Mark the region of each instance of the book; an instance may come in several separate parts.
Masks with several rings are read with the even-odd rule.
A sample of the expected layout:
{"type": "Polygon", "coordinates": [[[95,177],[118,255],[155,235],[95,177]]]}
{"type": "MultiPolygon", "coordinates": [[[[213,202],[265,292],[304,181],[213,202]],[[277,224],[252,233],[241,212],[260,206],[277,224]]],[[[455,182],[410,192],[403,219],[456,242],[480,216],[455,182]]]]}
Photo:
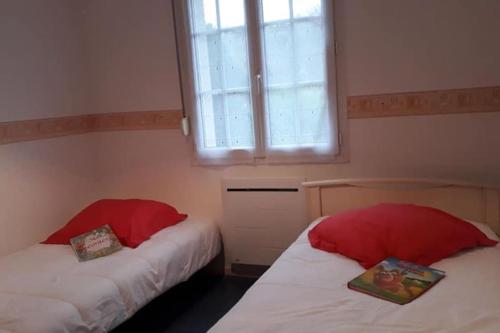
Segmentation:
{"type": "Polygon", "coordinates": [[[405,304],[410,302],[420,296],[438,282],[445,276],[445,272],[443,271],[390,257],[381,262],[368,270],[348,283],[348,288],[386,300],[400,304],[405,304]]]}
{"type": "Polygon", "coordinates": [[[80,261],[87,261],[114,253],[122,249],[122,245],[108,224],[105,225],[91,231],[70,239],[70,242],[74,252],[80,261]]]}

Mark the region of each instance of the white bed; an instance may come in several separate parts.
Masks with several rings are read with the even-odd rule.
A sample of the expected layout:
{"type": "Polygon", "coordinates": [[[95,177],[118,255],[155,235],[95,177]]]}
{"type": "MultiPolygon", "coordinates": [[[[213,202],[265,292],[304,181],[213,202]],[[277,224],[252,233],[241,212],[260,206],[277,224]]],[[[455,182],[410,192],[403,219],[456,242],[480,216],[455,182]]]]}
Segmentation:
{"type": "Polygon", "coordinates": [[[38,244],[0,259],[0,332],[105,332],[111,330],[134,314],[139,309],[154,298],[173,286],[188,279],[192,274],[210,262],[221,251],[219,231],[214,223],[187,218],[189,219],[159,232],[135,249],[126,248],[109,256],[82,263],[80,264],[69,246],[63,245],[46,245],[38,244]]]}
{"type": "MultiPolygon", "coordinates": [[[[312,248],[307,240],[307,231],[321,220],[317,218],[248,291],[236,306],[211,329],[211,333],[232,332],[385,332],[487,332],[500,333],[500,245],[467,251],[435,263],[433,267],[446,271],[447,276],[437,285],[419,298],[403,306],[358,293],[347,288],[347,282],[365,271],[357,262],[337,254],[328,253],[312,248]]],[[[367,187],[367,182],[363,182],[350,189],[332,188],[331,184],[312,184],[311,198],[312,214],[342,210],[342,206],[361,206],[381,201],[412,202],[442,207],[454,201],[455,210],[450,206],[452,211],[461,211],[464,218],[478,214],[478,220],[489,222],[492,228],[485,224],[477,224],[491,239],[499,239],[491,229],[497,227],[499,203],[497,191],[484,187],[452,186],[435,183],[407,192],[391,189],[376,189],[367,187]],[[478,205],[471,203],[477,193],[478,205]],[[359,192],[350,197],[349,191],[359,192]]]]}

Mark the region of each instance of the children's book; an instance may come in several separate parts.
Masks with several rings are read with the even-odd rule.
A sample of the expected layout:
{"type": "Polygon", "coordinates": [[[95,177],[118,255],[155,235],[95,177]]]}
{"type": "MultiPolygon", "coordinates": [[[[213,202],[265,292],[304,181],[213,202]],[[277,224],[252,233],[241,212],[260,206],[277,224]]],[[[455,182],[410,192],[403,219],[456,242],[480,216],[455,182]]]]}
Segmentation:
{"type": "Polygon", "coordinates": [[[349,282],[347,286],[351,289],[393,302],[400,304],[405,304],[410,302],[421,295],[446,276],[444,271],[439,270],[390,257],[384,260],[349,282]]]}
{"type": "Polygon", "coordinates": [[[122,245],[112,230],[110,226],[106,224],[106,225],[70,239],[71,245],[79,261],[86,261],[108,255],[122,249],[122,245]]]}

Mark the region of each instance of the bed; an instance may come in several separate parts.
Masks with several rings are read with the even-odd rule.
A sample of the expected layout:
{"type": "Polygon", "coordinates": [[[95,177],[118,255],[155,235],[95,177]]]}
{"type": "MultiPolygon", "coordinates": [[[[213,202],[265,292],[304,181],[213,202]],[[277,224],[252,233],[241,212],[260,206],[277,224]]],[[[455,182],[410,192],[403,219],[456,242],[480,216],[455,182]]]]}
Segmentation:
{"type": "Polygon", "coordinates": [[[312,248],[307,238],[307,232],[322,220],[321,216],[332,215],[345,209],[358,208],[382,202],[413,203],[442,209],[472,222],[490,238],[497,240],[500,229],[500,201],[498,189],[485,186],[445,181],[421,180],[351,180],[309,182],[304,184],[308,188],[311,217],[315,219],[298,238],[248,291],[235,307],[220,320],[210,331],[214,333],[223,332],[479,332],[500,332],[500,246],[476,249],[463,252],[435,263],[431,266],[446,271],[447,276],[436,286],[412,302],[402,306],[347,289],[347,282],[365,271],[356,261],[337,254],[325,252],[312,248]]]}
{"type": "Polygon", "coordinates": [[[70,246],[38,244],[0,259],[0,332],[106,332],[114,328],[134,314],[137,310],[168,289],[181,282],[186,280],[194,273],[209,263],[221,250],[221,241],[217,226],[210,222],[189,218],[187,220],[158,232],[136,249],[125,248],[109,256],[79,263],[70,246]]]}

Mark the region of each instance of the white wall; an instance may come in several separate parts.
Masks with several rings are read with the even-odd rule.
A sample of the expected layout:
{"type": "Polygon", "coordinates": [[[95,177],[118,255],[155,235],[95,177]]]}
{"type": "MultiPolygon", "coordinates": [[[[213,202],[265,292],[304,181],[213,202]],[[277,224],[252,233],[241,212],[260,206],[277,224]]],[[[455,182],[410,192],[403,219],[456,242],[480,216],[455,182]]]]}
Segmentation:
{"type": "MultiPolygon", "coordinates": [[[[453,178],[494,183],[500,183],[500,155],[492,153],[500,148],[500,113],[491,113],[368,119],[353,120],[349,122],[350,163],[329,165],[265,166],[253,167],[249,166],[206,168],[191,166],[189,154],[191,147],[178,131],[161,132],[108,133],[100,135],[100,182],[109,196],[135,196],[154,197],[172,202],[188,212],[221,219],[220,178],[228,176],[305,176],[311,179],[346,177],[399,176],[453,178]]],[[[338,0],[336,4],[337,36],[340,46],[338,63],[340,84],[343,96],[350,95],[500,85],[500,44],[494,42],[494,33],[500,31],[500,22],[494,14],[500,12],[500,2],[492,0],[467,1],[457,0],[434,1],[430,0],[338,0]]],[[[93,25],[100,28],[91,33],[104,37],[108,19],[117,13],[125,17],[120,27],[115,26],[122,19],[112,18],[112,33],[107,38],[127,40],[127,44],[119,46],[120,56],[111,49],[100,48],[100,56],[95,59],[98,66],[112,66],[107,71],[142,68],[145,62],[153,62],[159,71],[176,72],[176,65],[172,56],[165,56],[165,47],[173,53],[171,18],[171,10],[165,1],[153,1],[143,5],[148,8],[138,9],[139,1],[127,0],[131,7],[124,6],[115,12],[116,0],[101,0],[92,4],[101,15],[92,19],[93,25]],[[146,39],[136,38],[136,27],[124,21],[147,21],[159,20],[170,25],[159,37],[154,29],[159,25],[149,21],[148,28],[140,28],[146,39]],[[148,57],[130,57],[139,49],[147,49],[148,57]],[[153,51],[156,46],[159,50],[156,59],[153,51]],[[155,16],[150,13],[155,5],[157,10],[155,16]],[[109,61],[113,56],[117,63],[109,61]]],[[[165,92],[165,97],[154,106],[148,101],[143,108],[167,109],[178,107],[180,96],[171,93],[178,90],[175,83],[165,80],[157,83],[165,92]]],[[[113,92],[108,96],[103,95],[96,101],[111,109],[114,105],[128,109],[131,105],[123,105],[113,92]]],[[[134,81],[134,93],[125,100],[148,95],[149,85],[147,79],[143,86],[140,81],[134,81]]],[[[115,82],[119,86],[123,76],[107,77],[108,82],[115,82]]],[[[134,108],[142,107],[134,102],[134,108]]]]}
{"type": "Polygon", "coordinates": [[[336,2],[337,36],[340,43],[341,61],[339,70],[344,74],[343,82],[349,95],[372,94],[405,91],[414,91],[492,86],[498,85],[500,81],[500,67],[498,60],[500,53],[500,44],[495,42],[498,38],[500,2],[495,0],[376,0],[342,0],[336,2]]]}
{"type": "MultiPolygon", "coordinates": [[[[85,57],[82,46],[83,37],[80,2],[63,0],[1,0],[0,5],[0,40],[2,44],[0,51],[0,121],[8,121],[81,114],[87,112],[86,102],[88,98],[85,57]]],[[[95,198],[95,151],[96,143],[91,136],[76,136],[32,142],[0,146],[0,255],[14,251],[41,240],[65,222],[84,205],[95,198]]]]}
{"type": "Polygon", "coordinates": [[[86,113],[85,101],[87,100],[85,58],[82,47],[83,33],[81,22],[81,13],[79,1],[49,0],[1,0],[0,5],[0,39],[2,43],[0,50],[0,121],[9,121],[86,113]]]}
{"type": "Polygon", "coordinates": [[[84,206],[96,198],[94,151],[96,142],[89,136],[76,136],[63,138],[0,146],[0,248],[0,255],[20,249],[42,240],[66,222],[84,206]]]}
{"type": "Polygon", "coordinates": [[[84,2],[83,26],[85,33],[85,48],[90,66],[89,71],[91,86],[91,102],[93,113],[169,109],[181,109],[178,77],[176,63],[176,54],[170,0],[149,0],[145,1],[135,0],[89,0],[84,2]]]}
{"type": "MultiPolygon", "coordinates": [[[[10,198],[2,188],[0,221],[24,221],[26,230],[37,220],[36,212],[21,212],[27,200],[33,207],[37,198],[48,194],[40,223],[47,230],[81,206],[88,197],[142,197],[167,201],[192,215],[207,216],[219,220],[222,214],[220,179],[227,176],[269,177],[304,176],[310,179],[383,176],[442,177],[500,184],[500,154],[499,113],[492,113],[349,120],[350,163],[344,164],[278,166],[243,166],[222,168],[192,167],[189,154],[191,147],[179,131],[148,131],[103,133],[0,147],[1,166],[0,181],[9,178],[10,189],[18,186],[24,190],[10,198]],[[77,192],[75,199],[62,195],[66,186],[77,192]],[[25,161],[37,155],[43,162],[32,166],[25,161]],[[92,149],[96,149],[96,164],[91,163],[92,149]],[[98,187],[85,187],[93,181],[95,175],[98,187]],[[53,172],[61,165],[65,171],[53,172]]],[[[35,67],[20,70],[28,83],[17,83],[16,98],[26,86],[27,98],[10,100],[0,108],[2,120],[65,114],[68,110],[68,91],[61,82],[72,82],[74,73],[81,73],[80,88],[90,96],[81,103],[93,112],[177,109],[181,106],[177,73],[171,8],[169,0],[89,0],[80,2],[83,33],[82,52],[66,52],[81,30],[56,15],[63,9],[51,10],[38,9],[45,21],[36,17],[38,28],[59,22],[69,29],[55,29],[49,36],[59,36],[53,44],[60,52],[51,53],[29,32],[20,35],[27,43],[20,43],[8,33],[8,47],[2,49],[0,67],[6,63],[17,64],[15,53],[4,54],[5,50],[16,50],[22,47],[40,56],[26,59],[35,67]],[[58,71],[54,78],[46,72],[48,64],[58,68],[51,59],[62,53],[75,71],[58,71]],[[50,78],[44,91],[35,90],[38,71],[50,78]]],[[[362,94],[500,85],[500,44],[496,43],[495,33],[500,31],[500,22],[494,15],[500,11],[500,2],[493,0],[337,0],[337,37],[340,44],[339,65],[339,81],[343,96],[362,94]]],[[[24,9],[15,15],[26,18],[28,28],[35,24],[29,20],[35,14],[19,14],[35,12],[39,2],[31,1],[35,9],[24,9]]],[[[60,0],[44,0],[44,4],[73,8],[75,2],[60,0]]],[[[9,70],[9,80],[16,82],[16,71],[9,70]]],[[[17,1],[1,2],[17,9],[17,1]]],[[[0,78],[1,94],[8,81],[0,78]]],[[[42,234],[41,230],[33,233],[33,239],[42,234]]]]}

